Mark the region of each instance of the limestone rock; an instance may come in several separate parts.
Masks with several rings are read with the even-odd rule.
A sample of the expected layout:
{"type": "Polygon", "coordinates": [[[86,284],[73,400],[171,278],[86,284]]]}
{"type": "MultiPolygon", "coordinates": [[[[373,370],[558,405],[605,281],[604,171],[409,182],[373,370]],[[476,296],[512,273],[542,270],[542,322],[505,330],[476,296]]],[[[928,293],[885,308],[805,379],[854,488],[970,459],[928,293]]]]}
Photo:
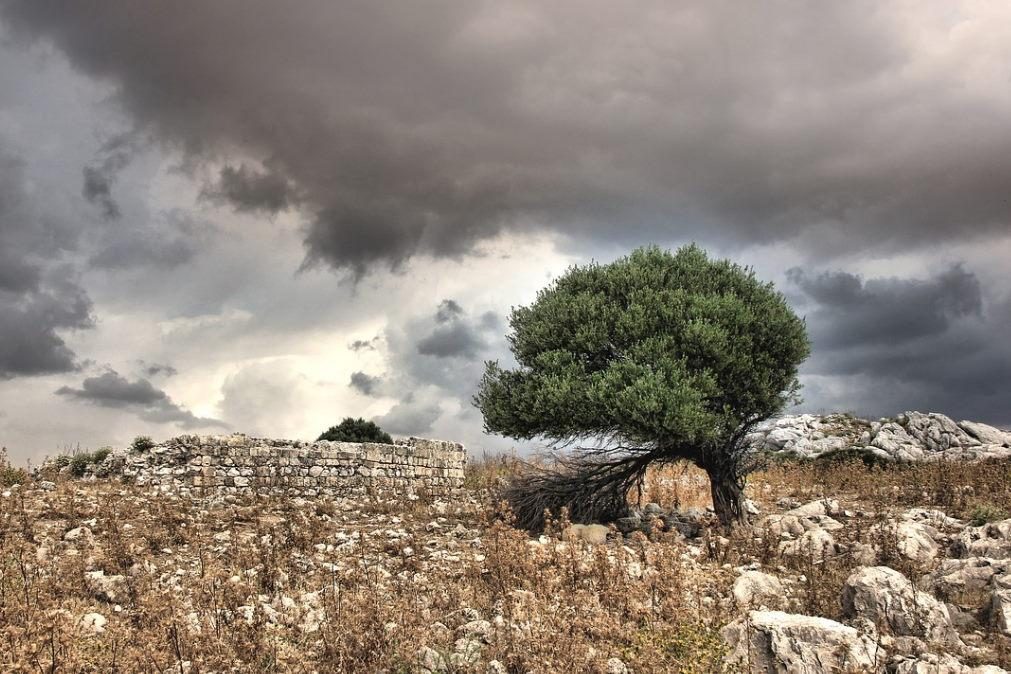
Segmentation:
{"type": "Polygon", "coordinates": [[[887,670],[892,674],[1008,674],[1005,670],[995,666],[981,666],[973,667],[963,664],[954,656],[950,654],[941,654],[925,653],[916,658],[907,658],[899,660],[891,665],[887,670]]]}
{"type": "Polygon", "coordinates": [[[748,671],[758,674],[823,674],[827,672],[872,671],[876,662],[882,659],[873,641],[854,628],[825,618],[791,614],[778,611],[752,611],[746,618],[742,618],[725,627],[722,634],[729,646],[728,664],[737,667],[749,667],[748,671]]]}
{"type": "Polygon", "coordinates": [[[94,634],[99,634],[105,631],[105,627],[108,621],[102,614],[91,612],[84,615],[81,620],[82,627],[87,631],[94,634]]]}
{"type": "Polygon", "coordinates": [[[85,583],[89,590],[98,598],[111,603],[122,603],[126,601],[128,595],[127,590],[126,578],[121,575],[105,575],[104,571],[99,570],[85,573],[85,583]]]}
{"type": "Polygon", "coordinates": [[[955,553],[961,557],[987,557],[997,559],[1011,559],[1011,518],[1001,521],[988,523],[978,527],[969,527],[963,530],[954,545],[955,553]]]}
{"type": "Polygon", "coordinates": [[[954,646],[961,643],[946,607],[930,594],[916,589],[910,580],[899,572],[887,567],[861,567],[848,578],[843,589],[841,600],[845,615],[850,618],[864,618],[872,624],[886,626],[895,636],[910,636],[954,646]]]}
{"type": "Polygon", "coordinates": [[[985,598],[989,597],[995,584],[995,579],[1011,572],[1011,560],[997,560],[980,557],[971,557],[962,559],[946,559],[933,571],[922,578],[920,582],[922,587],[936,596],[961,608],[973,610],[981,608],[985,598]]]}
{"type": "Polygon", "coordinates": [[[993,592],[991,607],[991,615],[995,626],[1002,634],[1011,636],[1011,589],[998,589],[993,592]]]}
{"type": "Polygon", "coordinates": [[[732,593],[739,607],[746,608],[768,606],[778,606],[784,601],[786,594],[786,589],[782,581],[777,577],[758,570],[748,570],[739,576],[733,584],[732,593]]]}

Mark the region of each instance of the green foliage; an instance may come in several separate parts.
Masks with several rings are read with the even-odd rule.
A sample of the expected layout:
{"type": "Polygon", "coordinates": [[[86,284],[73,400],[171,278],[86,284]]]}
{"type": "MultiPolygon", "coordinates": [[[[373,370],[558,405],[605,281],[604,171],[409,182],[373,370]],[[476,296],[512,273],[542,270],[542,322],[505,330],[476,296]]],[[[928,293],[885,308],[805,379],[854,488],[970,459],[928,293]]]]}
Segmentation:
{"type": "Polygon", "coordinates": [[[111,453],[112,449],[108,447],[104,447],[90,453],[84,452],[77,453],[70,456],[65,456],[57,457],[56,464],[59,469],[64,465],[69,466],[69,473],[75,477],[83,477],[87,472],[88,465],[98,464],[105,460],[111,453]]]}
{"type": "Polygon", "coordinates": [[[156,443],[148,436],[136,436],[130,446],[130,452],[141,453],[148,451],[155,446],[156,443]]]}
{"type": "Polygon", "coordinates": [[[722,671],[722,662],[728,651],[727,645],[721,636],[718,627],[701,622],[685,622],[672,625],[650,625],[637,630],[632,636],[632,641],[624,657],[634,662],[646,662],[662,671],[675,671],[687,674],[705,674],[722,671]]]}
{"type": "Polygon", "coordinates": [[[752,270],[726,260],[711,260],[699,246],[688,245],[673,253],[656,247],[643,247],[612,263],[575,266],[539,294],[533,304],[512,310],[509,341],[519,367],[509,370],[489,361],[474,402],[483,413],[486,430],[520,439],[542,438],[557,443],[597,440],[596,466],[587,462],[568,466],[570,476],[539,476],[527,485],[551,496],[552,503],[529,499],[521,506],[527,510],[564,504],[574,513],[595,494],[612,489],[611,506],[625,496],[617,492],[637,482],[650,462],[688,459],[706,469],[713,481],[714,505],[724,521],[740,517],[741,482],[745,467],[742,436],[750,427],[782,410],[798,394],[797,368],[810,352],[805,326],[771,284],[758,280],[752,270]],[[606,446],[620,446],[626,453],[622,464],[606,446]],[[582,489],[577,482],[593,479],[592,490],[582,489]],[[604,459],[612,466],[602,470],[604,459]]]}
{"type": "Polygon", "coordinates": [[[711,261],[702,249],[692,244],[672,253],[653,247],[642,248],[610,264],[574,267],[538,295],[533,305],[513,309],[510,342],[519,367],[509,371],[490,361],[475,400],[488,430],[522,439],[543,438],[559,440],[616,435],[625,441],[684,448],[722,445],[743,422],[776,414],[798,392],[797,368],[810,351],[805,326],[771,284],[759,281],[751,270],[725,260],[711,261]]]}
{"type": "Polygon", "coordinates": [[[971,512],[969,518],[969,524],[972,526],[980,526],[992,522],[1000,521],[1008,518],[1009,514],[1007,510],[999,506],[989,503],[976,505],[971,512]]]}
{"type": "Polygon", "coordinates": [[[0,486],[9,487],[15,484],[25,484],[29,477],[27,471],[21,467],[14,467],[9,460],[6,447],[0,448],[0,486]]]}
{"type": "Polygon", "coordinates": [[[319,436],[318,440],[322,440],[346,442],[369,442],[389,444],[393,443],[392,437],[373,422],[358,418],[347,417],[339,425],[333,426],[319,436]]]}

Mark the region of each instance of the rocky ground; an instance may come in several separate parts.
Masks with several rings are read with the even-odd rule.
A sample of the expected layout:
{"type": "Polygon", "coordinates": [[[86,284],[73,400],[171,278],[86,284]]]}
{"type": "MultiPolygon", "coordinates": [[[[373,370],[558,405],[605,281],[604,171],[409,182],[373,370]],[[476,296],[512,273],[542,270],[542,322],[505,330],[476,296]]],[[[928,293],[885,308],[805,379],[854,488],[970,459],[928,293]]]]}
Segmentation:
{"type": "Polygon", "coordinates": [[[634,515],[607,525],[555,523],[541,536],[517,531],[494,500],[494,486],[508,474],[508,461],[470,466],[467,489],[448,498],[179,498],[112,479],[36,479],[3,489],[0,499],[0,665],[2,671],[187,672],[309,671],[468,672],[802,672],[997,673],[1011,666],[1011,518],[1011,463],[994,459],[978,462],[935,462],[869,467],[862,461],[778,464],[752,477],[748,491],[753,525],[727,534],[714,527],[703,474],[680,465],[653,472],[634,515]]]}

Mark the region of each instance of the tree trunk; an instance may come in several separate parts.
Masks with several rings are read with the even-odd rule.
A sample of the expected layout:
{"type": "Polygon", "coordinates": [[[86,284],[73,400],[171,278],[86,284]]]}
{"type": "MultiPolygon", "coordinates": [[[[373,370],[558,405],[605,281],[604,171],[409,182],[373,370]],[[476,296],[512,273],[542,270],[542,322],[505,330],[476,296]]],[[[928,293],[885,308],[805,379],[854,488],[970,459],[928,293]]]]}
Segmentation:
{"type": "Polygon", "coordinates": [[[737,524],[746,522],[747,518],[743,505],[744,490],[741,481],[735,476],[725,471],[707,470],[711,485],[711,492],[714,510],[724,528],[728,529],[737,524]]]}

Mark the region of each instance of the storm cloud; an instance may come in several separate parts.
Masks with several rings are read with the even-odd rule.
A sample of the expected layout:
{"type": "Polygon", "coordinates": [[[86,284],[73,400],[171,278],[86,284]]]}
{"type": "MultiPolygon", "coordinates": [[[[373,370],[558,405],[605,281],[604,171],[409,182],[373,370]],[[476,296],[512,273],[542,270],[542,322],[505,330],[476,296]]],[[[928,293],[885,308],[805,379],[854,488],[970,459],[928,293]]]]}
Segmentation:
{"type": "Polygon", "coordinates": [[[56,394],[98,406],[111,408],[126,409],[135,413],[143,419],[156,423],[174,423],[183,428],[226,427],[224,423],[216,419],[200,418],[177,404],[163,391],[155,387],[146,379],[141,378],[131,381],[111,369],[98,376],[85,378],[79,388],[64,386],[57,389],[56,394]]]}
{"type": "Polygon", "coordinates": [[[377,395],[382,381],[380,377],[370,375],[361,371],[354,371],[351,376],[349,386],[354,389],[367,396],[377,395]]]}
{"type": "MultiPolygon", "coordinates": [[[[360,277],[381,263],[397,269],[418,252],[458,257],[499,232],[550,231],[578,239],[620,243],[699,237],[727,245],[785,242],[825,255],[923,245],[1006,232],[1011,152],[1005,70],[994,66],[1011,60],[1011,40],[986,38],[1009,18],[999,3],[964,12],[893,1],[741,7],[739,3],[638,4],[534,2],[479,4],[452,0],[391,8],[373,3],[301,2],[293,6],[264,1],[160,2],[140,13],[126,0],[84,5],[45,0],[3,0],[1,14],[18,39],[51,41],[85,74],[116,84],[116,99],[138,128],[185,154],[189,165],[227,161],[210,191],[241,209],[270,212],[297,205],[305,219],[306,264],[326,263],[360,277]]],[[[97,181],[96,200],[106,195],[97,181]]]]}
{"type": "Polygon", "coordinates": [[[70,267],[59,263],[58,257],[75,243],[66,233],[65,224],[39,211],[27,192],[22,160],[6,151],[0,137],[0,379],[69,372],[79,368],[77,356],[64,340],[64,332],[93,327],[92,302],[70,267]]]}
{"type": "MultiPolygon", "coordinates": [[[[820,381],[835,381],[836,387],[843,383],[843,396],[849,408],[873,416],[889,415],[906,409],[939,410],[964,418],[986,418],[998,424],[1011,424],[1007,393],[1011,374],[1011,347],[1008,340],[994,337],[1011,333],[1011,296],[986,301],[977,275],[959,264],[928,278],[869,278],[839,271],[810,274],[795,268],[788,275],[807,301],[798,308],[806,317],[813,345],[811,358],[802,371],[820,381]]],[[[815,398],[821,396],[816,383],[815,398]]]]}

